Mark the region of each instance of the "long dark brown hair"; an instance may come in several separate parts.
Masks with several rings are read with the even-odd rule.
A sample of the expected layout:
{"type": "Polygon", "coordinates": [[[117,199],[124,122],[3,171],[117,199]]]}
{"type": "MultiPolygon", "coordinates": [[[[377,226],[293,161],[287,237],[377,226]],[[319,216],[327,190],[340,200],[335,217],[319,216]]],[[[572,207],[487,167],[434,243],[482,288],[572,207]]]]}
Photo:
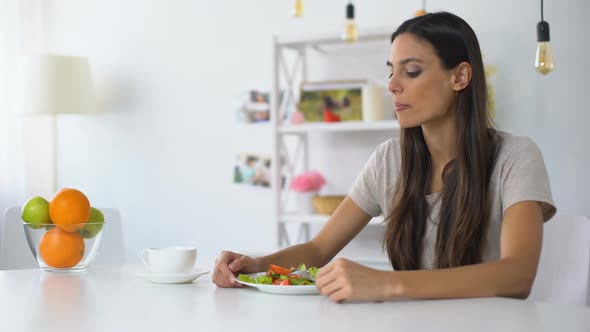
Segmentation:
{"type": "MultiPolygon", "coordinates": [[[[410,34],[431,44],[445,69],[450,70],[467,61],[472,67],[472,77],[469,85],[458,93],[456,104],[456,119],[457,135],[455,159],[445,166],[443,173],[444,188],[441,194],[441,205],[435,249],[434,268],[456,267],[480,262],[490,215],[490,205],[488,191],[490,178],[500,141],[488,114],[487,101],[487,90],[480,47],[475,33],[465,21],[457,16],[446,12],[439,12],[413,18],[404,22],[392,35],[391,42],[401,34],[410,34]]],[[[386,230],[384,245],[395,270],[413,270],[421,268],[422,246],[430,209],[426,200],[432,177],[432,160],[421,127],[403,128],[400,135],[401,155],[401,172],[394,191],[392,210],[386,217],[386,230]]]]}

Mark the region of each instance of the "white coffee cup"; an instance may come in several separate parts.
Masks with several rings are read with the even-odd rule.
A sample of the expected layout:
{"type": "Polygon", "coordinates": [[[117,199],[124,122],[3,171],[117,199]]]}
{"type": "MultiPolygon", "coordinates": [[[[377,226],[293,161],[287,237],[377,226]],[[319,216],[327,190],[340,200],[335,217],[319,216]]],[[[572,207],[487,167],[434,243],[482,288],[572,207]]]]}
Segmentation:
{"type": "Polygon", "coordinates": [[[187,274],[192,272],[195,267],[197,256],[197,248],[193,247],[163,247],[161,248],[148,248],[143,250],[141,256],[144,264],[151,272],[159,274],[187,274]]]}

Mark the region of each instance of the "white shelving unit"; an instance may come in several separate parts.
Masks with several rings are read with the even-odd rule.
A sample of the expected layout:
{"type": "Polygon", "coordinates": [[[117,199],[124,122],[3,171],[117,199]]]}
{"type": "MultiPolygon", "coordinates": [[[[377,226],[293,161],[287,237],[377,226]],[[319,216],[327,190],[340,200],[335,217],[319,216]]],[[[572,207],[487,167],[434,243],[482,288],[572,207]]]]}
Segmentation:
{"type": "MultiPolygon", "coordinates": [[[[311,224],[318,224],[322,225],[327,222],[330,216],[326,215],[310,214],[285,213],[281,215],[281,221],[284,223],[301,223],[303,222],[311,224]]],[[[369,223],[371,225],[381,225],[385,219],[381,216],[372,219],[369,223]]]]}
{"type": "MultiPolygon", "coordinates": [[[[291,224],[299,224],[299,232],[297,242],[308,241],[310,237],[310,225],[322,225],[328,221],[329,216],[325,215],[304,214],[286,210],[287,202],[289,195],[288,183],[296,171],[296,165],[303,165],[303,171],[309,170],[309,135],[318,133],[327,135],[337,132],[351,132],[392,131],[400,128],[397,121],[393,120],[369,122],[363,121],[352,121],[333,123],[308,123],[292,125],[287,122],[284,115],[288,107],[295,104],[298,99],[299,91],[298,83],[308,81],[308,52],[326,53],[324,48],[337,46],[346,44],[340,37],[338,33],[324,35],[308,36],[300,38],[274,38],[273,76],[273,88],[271,92],[271,116],[273,136],[272,170],[273,200],[275,215],[278,225],[279,247],[289,246],[292,242],[285,226],[291,224]],[[288,136],[293,137],[295,141],[295,148],[290,152],[284,139],[288,136]],[[286,54],[296,57],[291,65],[286,60],[286,54]],[[283,98],[279,101],[278,95],[283,90],[283,98]],[[287,179],[282,189],[283,178],[287,179]]],[[[362,47],[363,43],[371,41],[388,41],[391,34],[391,28],[360,32],[358,41],[353,45],[357,50],[362,47]]],[[[370,225],[381,225],[384,218],[372,218],[370,225]]]]}
{"type": "Polygon", "coordinates": [[[369,131],[375,131],[399,129],[399,125],[397,121],[391,120],[385,120],[383,121],[370,122],[358,121],[350,121],[338,123],[324,123],[320,122],[316,123],[309,123],[297,125],[286,125],[282,126],[278,129],[280,134],[305,134],[315,132],[351,132],[360,131],[364,132],[369,131]]]}

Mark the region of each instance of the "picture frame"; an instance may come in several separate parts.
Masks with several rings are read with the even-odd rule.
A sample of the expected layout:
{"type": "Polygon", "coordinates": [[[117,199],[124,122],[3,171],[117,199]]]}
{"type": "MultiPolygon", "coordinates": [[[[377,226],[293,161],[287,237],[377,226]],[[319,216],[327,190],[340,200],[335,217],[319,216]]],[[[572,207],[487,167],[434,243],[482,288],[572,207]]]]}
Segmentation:
{"type": "MultiPolygon", "coordinates": [[[[239,99],[239,104],[237,112],[238,123],[245,123],[249,124],[254,123],[265,123],[270,122],[271,118],[270,92],[262,89],[251,89],[242,94],[239,99]]],[[[279,94],[279,104],[283,97],[283,90],[279,94]]]]}
{"type": "Polygon", "coordinates": [[[258,89],[251,89],[240,98],[238,112],[238,120],[242,123],[261,123],[270,121],[270,98],[269,93],[258,89]]]}
{"type": "Polygon", "coordinates": [[[384,87],[373,83],[365,79],[359,79],[357,80],[323,81],[311,82],[302,82],[300,86],[300,98],[298,104],[298,117],[304,119],[300,122],[330,122],[353,121],[379,121],[384,120],[384,101],[386,98],[384,87]]]}
{"type": "Polygon", "coordinates": [[[271,187],[271,157],[265,154],[246,152],[238,153],[235,160],[233,174],[233,183],[247,185],[263,187],[271,187]]]}
{"type": "Polygon", "coordinates": [[[304,122],[329,122],[352,121],[362,121],[362,88],[368,84],[368,80],[341,80],[339,81],[318,81],[314,82],[308,81],[300,83],[300,96],[298,104],[298,111],[302,113],[304,122]]]}

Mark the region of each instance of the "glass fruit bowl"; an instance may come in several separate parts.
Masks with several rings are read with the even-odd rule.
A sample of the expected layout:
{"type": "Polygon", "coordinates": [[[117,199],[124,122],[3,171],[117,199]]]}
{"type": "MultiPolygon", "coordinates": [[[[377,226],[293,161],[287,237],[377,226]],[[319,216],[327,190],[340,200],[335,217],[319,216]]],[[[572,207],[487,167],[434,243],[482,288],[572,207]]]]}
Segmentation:
{"type": "Polygon", "coordinates": [[[104,227],[108,227],[106,222],[89,222],[85,223],[61,225],[49,224],[31,224],[23,222],[24,229],[27,242],[32,253],[38,263],[39,267],[46,271],[59,272],[82,272],[87,270],[96,257],[101,244],[104,227]]]}

